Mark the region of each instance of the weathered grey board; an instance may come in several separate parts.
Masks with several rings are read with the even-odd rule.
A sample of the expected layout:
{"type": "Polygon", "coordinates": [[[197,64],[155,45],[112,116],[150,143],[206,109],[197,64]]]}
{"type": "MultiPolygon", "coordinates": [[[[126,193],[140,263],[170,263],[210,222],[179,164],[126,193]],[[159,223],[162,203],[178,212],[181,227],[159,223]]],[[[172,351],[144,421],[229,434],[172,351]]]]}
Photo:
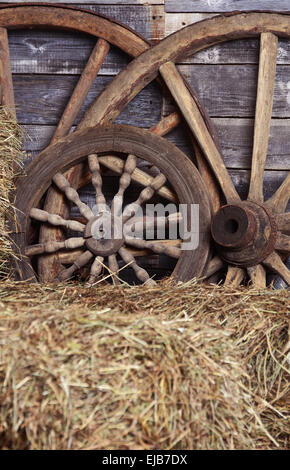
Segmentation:
{"type": "MultiPolygon", "coordinates": [[[[53,31],[9,31],[9,43],[11,58],[12,73],[37,73],[70,74],[81,73],[95,44],[95,39],[84,35],[75,35],[68,32],[53,31]]],[[[259,40],[246,40],[232,41],[219,45],[211,47],[181,62],[181,63],[198,64],[257,64],[259,56],[259,40]]],[[[113,75],[120,72],[130,60],[126,54],[112,47],[100,71],[104,75],[113,75]]],[[[290,41],[282,39],[279,43],[277,64],[290,64],[290,41]]]]}
{"type": "MultiPolygon", "coordinates": [[[[96,42],[95,38],[84,35],[76,35],[69,32],[53,31],[44,31],[32,30],[28,31],[9,31],[9,43],[12,73],[15,74],[80,74],[84,67],[96,42]]],[[[130,59],[126,54],[112,46],[99,73],[101,75],[115,75],[121,71],[128,63],[130,59]]]]}
{"type": "MultiPolygon", "coordinates": [[[[112,5],[95,4],[85,5],[85,8],[109,17],[123,23],[131,28],[138,33],[142,35],[149,40],[154,41],[162,39],[164,36],[164,7],[161,5],[150,4],[148,1],[145,5],[120,5],[116,4],[112,5]]],[[[29,40],[30,36],[30,31],[26,31],[23,37],[29,40]]],[[[83,4],[78,3],[73,6],[77,7],[84,8],[83,4]]],[[[58,47],[62,47],[60,43],[58,47]]],[[[32,44],[32,51],[33,49],[33,42],[32,44]]]]}
{"type": "MultiPolygon", "coordinates": [[[[116,1],[114,5],[93,4],[89,5],[85,5],[86,9],[89,9],[93,11],[104,15],[121,22],[130,27],[135,31],[144,36],[144,37],[153,41],[157,41],[163,39],[164,35],[164,27],[165,23],[164,16],[164,5],[151,5],[149,0],[146,4],[134,6],[134,5],[116,5],[116,1]]],[[[85,6],[79,2],[76,6],[81,8],[85,6]]]]}
{"type": "MultiPolygon", "coordinates": [[[[243,169],[251,169],[251,162],[253,135],[253,120],[248,119],[222,118],[214,118],[213,122],[217,130],[224,159],[228,168],[243,169]]],[[[289,137],[290,131],[290,120],[285,120],[275,119],[272,122],[268,154],[266,164],[266,169],[281,170],[290,169],[290,141],[289,137]]],[[[192,146],[185,130],[181,126],[169,134],[168,139],[182,150],[186,154],[191,157],[193,153],[192,146]]]]}
{"type": "MultiPolygon", "coordinates": [[[[73,74],[81,72],[97,39],[89,36],[60,31],[15,30],[9,32],[9,43],[11,58],[12,73],[44,73],[73,74]]],[[[151,41],[156,41],[164,38],[164,9],[162,5],[101,5],[86,5],[86,7],[98,13],[106,15],[127,25],[151,41]]],[[[101,68],[100,74],[116,74],[125,67],[129,60],[127,56],[113,47],[101,68]]],[[[83,6],[81,3],[74,6],[83,6]]]]}
{"type": "MultiPolygon", "coordinates": [[[[264,178],[264,200],[269,199],[279,187],[287,176],[288,172],[286,171],[265,171],[264,178]]],[[[229,170],[229,173],[242,199],[246,198],[248,193],[250,177],[250,171],[244,170],[229,170]]],[[[290,210],[290,204],[289,202],[287,210],[290,210]]]]}
{"type": "MultiPolygon", "coordinates": [[[[211,115],[217,117],[253,117],[255,109],[257,67],[249,65],[242,66],[238,65],[217,66],[198,65],[194,66],[180,66],[180,69],[185,77],[197,92],[211,115]]],[[[78,77],[70,75],[14,75],[15,96],[18,107],[18,115],[20,123],[26,123],[55,124],[60,116],[77,82],[78,77]]],[[[152,120],[159,116],[161,101],[159,86],[152,84],[140,94],[136,98],[124,111],[125,115],[132,117],[130,123],[140,124],[144,127],[150,127],[152,120]]],[[[273,117],[290,118],[290,68],[286,66],[278,66],[273,113],[273,117]]],[[[88,95],[85,105],[86,106],[98,95],[113,77],[107,76],[99,76],[88,95]]],[[[169,113],[170,105],[165,104],[165,111],[169,113]]]]}
{"type": "MultiPolygon", "coordinates": [[[[78,76],[44,75],[14,75],[13,80],[18,119],[21,124],[57,124],[65,107],[78,80],[78,76]]],[[[125,109],[119,117],[118,122],[133,124],[137,126],[150,127],[160,119],[161,113],[161,96],[159,85],[152,83],[141,92],[125,109]]],[[[89,105],[111,80],[113,77],[103,76],[99,76],[95,81],[80,112],[76,122],[78,122],[83,113],[85,108],[89,105]]]]}
{"type": "MultiPolygon", "coordinates": [[[[203,102],[210,115],[216,117],[253,117],[255,113],[257,78],[258,69],[256,65],[182,65],[178,68],[199,96],[203,102]]],[[[290,118],[290,67],[279,65],[277,71],[273,111],[273,117],[282,118],[290,118]]],[[[171,107],[167,102],[164,107],[166,113],[170,113],[171,107]]]]}
{"type": "Polygon", "coordinates": [[[289,11],[289,0],[165,0],[165,11],[170,12],[223,12],[237,10],[243,11],[252,10],[289,11]]]}
{"type": "MultiPolygon", "coordinates": [[[[243,40],[229,41],[226,43],[211,47],[192,56],[184,61],[182,63],[218,64],[259,64],[259,39],[241,39],[243,40]]],[[[280,38],[279,43],[277,60],[277,64],[284,65],[290,65],[290,41],[280,38]]]]}
{"type": "MultiPolygon", "coordinates": [[[[253,121],[248,119],[226,119],[218,118],[213,120],[220,138],[220,142],[224,159],[228,168],[237,169],[251,169],[252,140],[253,134],[253,121]]],[[[273,170],[281,170],[290,169],[290,120],[273,120],[272,125],[266,169],[273,170]]],[[[25,125],[30,137],[25,144],[25,148],[29,156],[33,157],[48,145],[56,126],[25,125]]],[[[186,154],[192,159],[193,153],[193,149],[184,126],[178,126],[180,127],[169,134],[168,140],[175,144],[186,154]]]]}
{"type": "MultiPolygon", "coordinates": [[[[87,8],[88,4],[99,3],[103,5],[116,5],[114,4],[123,5],[146,5],[150,4],[155,5],[163,5],[165,0],[100,0],[99,2],[95,2],[92,0],[83,0],[82,4],[87,8]]],[[[76,4],[80,4],[80,0],[46,0],[45,3],[62,4],[70,4],[74,5],[76,4]]],[[[24,3],[24,0],[6,0],[6,2],[0,2],[4,4],[15,3],[24,3]]],[[[38,3],[38,1],[31,1],[28,3],[38,3]]]]}

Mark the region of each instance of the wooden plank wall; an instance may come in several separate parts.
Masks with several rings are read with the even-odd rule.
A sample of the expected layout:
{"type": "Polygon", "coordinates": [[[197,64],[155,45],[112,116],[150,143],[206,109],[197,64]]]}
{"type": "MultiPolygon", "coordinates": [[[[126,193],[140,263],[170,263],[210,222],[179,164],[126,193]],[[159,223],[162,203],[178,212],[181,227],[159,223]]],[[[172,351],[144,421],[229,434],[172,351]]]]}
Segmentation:
{"type": "MultiPolygon", "coordinates": [[[[47,145],[60,116],[93,47],[95,40],[81,35],[75,36],[70,33],[42,31],[11,31],[9,35],[11,59],[18,118],[21,124],[25,125],[31,137],[26,144],[27,155],[32,157],[47,145]]],[[[217,127],[225,160],[234,180],[242,195],[246,195],[251,158],[259,44],[257,40],[243,40],[216,46],[198,54],[178,65],[181,71],[200,96],[217,127]]],[[[290,11],[290,0],[194,0],[86,0],[81,3],[76,0],[56,1],[48,3],[66,3],[85,7],[125,23],[154,43],[177,30],[189,24],[225,11],[236,10],[262,10],[290,11]]],[[[290,141],[289,137],[290,115],[290,42],[280,40],[277,75],[269,152],[266,168],[267,195],[277,188],[290,168],[290,141]]],[[[162,97],[158,86],[151,83],[124,111],[117,121],[148,128],[173,109],[169,97],[162,97]]],[[[86,107],[102,89],[129,62],[125,54],[112,50],[106,60],[86,102],[86,107]]],[[[185,129],[179,129],[171,133],[169,139],[180,147],[192,158],[192,152],[185,129]]],[[[8,0],[4,3],[24,3],[20,0],[8,0]]]]}

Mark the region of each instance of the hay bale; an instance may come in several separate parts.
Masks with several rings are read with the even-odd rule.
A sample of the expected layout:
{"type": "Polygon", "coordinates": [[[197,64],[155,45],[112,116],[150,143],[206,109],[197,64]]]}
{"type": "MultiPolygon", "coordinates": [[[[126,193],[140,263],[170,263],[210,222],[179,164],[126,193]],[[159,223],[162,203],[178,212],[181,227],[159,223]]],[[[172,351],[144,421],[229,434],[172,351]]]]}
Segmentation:
{"type": "MultiPolygon", "coordinates": [[[[289,291],[256,291],[252,289],[230,289],[203,285],[195,281],[173,287],[165,283],[153,289],[139,288],[114,288],[104,283],[91,289],[75,284],[53,287],[1,281],[0,286],[0,448],[59,449],[216,449],[289,448],[289,350],[289,291]]],[[[9,198],[13,187],[13,178],[21,166],[21,149],[22,131],[2,107],[0,113],[0,277],[7,276],[11,249],[6,221],[12,207],[9,198]]]]}
{"type": "Polygon", "coordinates": [[[0,280],[8,275],[10,271],[10,256],[15,256],[11,246],[9,232],[7,225],[7,221],[11,214],[12,205],[10,199],[10,195],[14,188],[13,178],[21,171],[21,163],[23,159],[23,155],[21,150],[23,137],[23,131],[12,116],[4,107],[0,107],[0,280]]]}
{"type": "Polygon", "coordinates": [[[0,377],[2,381],[0,423],[2,448],[59,449],[218,449],[288,448],[289,444],[289,402],[287,403],[287,366],[289,314],[289,291],[260,291],[241,289],[235,290],[203,285],[193,282],[175,287],[164,285],[151,289],[139,287],[124,289],[101,284],[97,287],[89,289],[74,284],[57,287],[2,283],[0,293],[0,342],[1,346],[0,377]]]}

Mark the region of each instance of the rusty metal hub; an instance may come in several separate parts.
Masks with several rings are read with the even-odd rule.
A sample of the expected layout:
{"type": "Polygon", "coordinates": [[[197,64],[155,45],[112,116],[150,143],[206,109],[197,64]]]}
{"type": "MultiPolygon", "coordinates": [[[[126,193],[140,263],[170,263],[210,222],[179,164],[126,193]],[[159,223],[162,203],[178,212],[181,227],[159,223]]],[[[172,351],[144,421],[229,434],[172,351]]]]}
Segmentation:
{"type": "Polygon", "coordinates": [[[101,212],[89,221],[84,232],[84,237],[86,240],[86,246],[92,253],[98,256],[110,256],[110,255],[118,252],[118,251],[124,243],[124,239],[122,235],[122,225],[121,220],[115,220],[110,212],[101,212]]]}
{"type": "Polygon", "coordinates": [[[277,236],[277,227],[274,219],[269,210],[263,205],[248,201],[244,201],[234,205],[229,205],[222,206],[213,219],[211,229],[212,236],[217,246],[220,256],[230,264],[242,267],[248,267],[256,265],[262,262],[274,249],[277,236]]]}

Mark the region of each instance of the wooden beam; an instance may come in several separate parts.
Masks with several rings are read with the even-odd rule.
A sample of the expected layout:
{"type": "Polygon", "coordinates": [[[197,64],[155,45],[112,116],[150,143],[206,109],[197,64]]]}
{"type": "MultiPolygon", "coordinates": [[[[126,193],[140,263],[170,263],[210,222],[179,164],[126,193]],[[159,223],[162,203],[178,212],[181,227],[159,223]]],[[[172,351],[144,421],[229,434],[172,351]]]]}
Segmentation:
{"type": "Polygon", "coordinates": [[[14,92],[12,78],[10,62],[10,55],[8,41],[8,36],[6,28],[0,28],[0,74],[1,96],[1,105],[6,107],[14,118],[16,118],[16,113],[14,96],[14,92]]]}

